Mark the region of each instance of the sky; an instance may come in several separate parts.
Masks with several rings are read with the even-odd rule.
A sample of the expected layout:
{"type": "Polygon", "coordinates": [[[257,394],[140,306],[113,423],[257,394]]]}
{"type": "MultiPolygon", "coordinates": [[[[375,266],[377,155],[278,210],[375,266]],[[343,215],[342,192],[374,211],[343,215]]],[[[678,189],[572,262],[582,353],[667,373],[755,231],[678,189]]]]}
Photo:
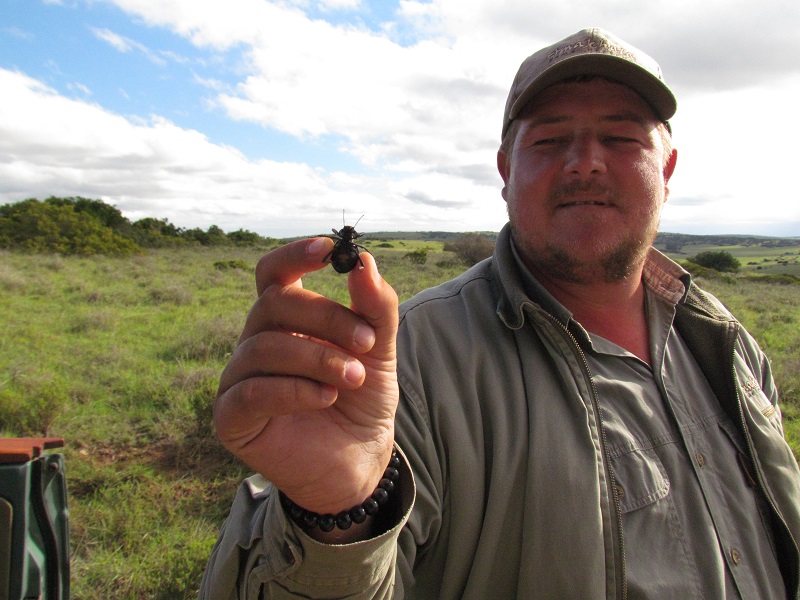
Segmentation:
{"type": "Polygon", "coordinates": [[[29,198],[83,196],[114,204],[130,221],[152,216],[185,228],[218,226],[227,231],[245,229],[276,238],[323,233],[361,219],[359,231],[498,231],[507,219],[496,162],[505,98],[520,63],[533,52],[586,27],[603,27],[656,58],[678,99],[678,112],[671,122],[679,158],[660,229],[667,232],[800,236],[800,197],[796,183],[800,161],[800,123],[796,107],[800,93],[800,1],[791,0],[395,0],[0,0],[0,205],[29,198]]]}

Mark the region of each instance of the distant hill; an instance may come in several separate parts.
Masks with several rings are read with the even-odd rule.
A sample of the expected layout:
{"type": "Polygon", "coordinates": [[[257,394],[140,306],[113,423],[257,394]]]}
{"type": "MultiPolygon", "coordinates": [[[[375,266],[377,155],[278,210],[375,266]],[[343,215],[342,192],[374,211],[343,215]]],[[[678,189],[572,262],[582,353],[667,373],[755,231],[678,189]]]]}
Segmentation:
{"type": "Polygon", "coordinates": [[[768,248],[791,247],[800,247],[800,237],[777,237],[733,234],[699,235],[659,232],[655,241],[655,246],[668,252],[680,253],[684,247],[695,245],[724,246],[759,246],[768,248]]]}
{"type": "MultiPolygon", "coordinates": [[[[659,232],[656,237],[655,246],[670,252],[680,252],[683,247],[695,245],[724,246],[799,247],[800,247],[800,237],[778,237],[732,234],[699,235],[663,232],[659,232]]],[[[401,240],[432,241],[447,242],[467,232],[423,231],[396,231],[394,232],[364,232],[365,239],[382,241],[401,240]]],[[[499,233],[488,231],[470,232],[478,233],[494,240],[499,233]]]]}
{"type": "MultiPolygon", "coordinates": [[[[373,240],[380,240],[384,241],[397,240],[405,240],[428,241],[446,242],[464,234],[465,232],[426,231],[428,232],[369,232],[368,237],[373,240]]],[[[480,231],[482,232],[468,232],[471,233],[477,233],[493,240],[497,238],[498,232],[480,231]]]]}

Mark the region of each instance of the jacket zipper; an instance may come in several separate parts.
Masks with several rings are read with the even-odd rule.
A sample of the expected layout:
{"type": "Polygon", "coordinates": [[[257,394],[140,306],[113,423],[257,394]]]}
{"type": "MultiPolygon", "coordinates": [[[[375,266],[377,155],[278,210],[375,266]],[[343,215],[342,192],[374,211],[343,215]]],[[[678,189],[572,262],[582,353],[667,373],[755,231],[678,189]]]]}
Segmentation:
{"type": "Polygon", "coordinates": [[[610,453],[608,446],[606,431],[603,422],[602,414],[600,410],[597,389],[585,354],[574,335],[557,319],[545,311],[543,311],[547,318],[554,322],[560,330],[564,332],[571,342],[573,347],[583,366],[584,372],[589,382],[592,396],[592,405],[599,428],[605,463],[605,470],[608,477],[614,504],[618,539],[620,551],[621,599],[626,600],[627,595],[626,565],[623,533],[621,504],[618,492],[616,479],[611,466],[610,453]]]}

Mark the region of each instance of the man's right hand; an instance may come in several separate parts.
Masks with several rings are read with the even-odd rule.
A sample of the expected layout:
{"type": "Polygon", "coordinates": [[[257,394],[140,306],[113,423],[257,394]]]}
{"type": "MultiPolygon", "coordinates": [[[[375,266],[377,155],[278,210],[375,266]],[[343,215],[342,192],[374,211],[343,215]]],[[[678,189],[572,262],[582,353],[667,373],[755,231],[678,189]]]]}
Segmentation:
{"type": "Polygon", "coordinates": [[[297,504],[316,513],[336,513],[359,504],[373,492],[389,461],[394,439],[394,418],[399,396],[396,372],[396,338],[398,323],[398,302],[396,292],[380,277],[371,254],[361,254],[365,267],[352,270],[348,276],[351,309],[302,287],[301,276],[324,267],[323,258],[332,248],[333,241],[323,237],[290,243],[263,256],[256,269],[258,297],[247,318],[240,342],[222,376],[214,408],[216,430],[224,446],[271,482],[297,504]]]}

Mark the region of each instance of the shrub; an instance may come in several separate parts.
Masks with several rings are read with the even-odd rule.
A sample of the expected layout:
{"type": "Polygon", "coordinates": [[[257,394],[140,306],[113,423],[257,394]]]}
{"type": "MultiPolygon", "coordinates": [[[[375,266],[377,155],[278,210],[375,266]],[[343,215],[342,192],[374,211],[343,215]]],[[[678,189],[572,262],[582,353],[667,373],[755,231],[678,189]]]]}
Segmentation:
{"type": "Polygon", "coordinates": [[[74,204],[49,202],[42,203],[34,199],[30,199],[14,204],[0,206],[0,247],[28,252],[54,252],[66,255],[89,255],[100,254],[122,256],[138,253],[140,249],[137,244],[104,225],[100,220],[87,211],[76,211],[74,204]]]}
{"type": "Polygon", "coordinates": [[[245,270],[249,270],[247,263],[240,259],[230,260],[214,261],[214,268],[221,271],[225,270],[236,269],[245,270]]]}
{"type": "Polygon", "coordinates": [[[466,233],[458,236],[454,239],[444,245],[444,250],[454,252],[462,262],[468,266],[471,266],[492,255],[494,248],[494,241],[484,235],[476,233],[466,233]]]}
{"type": "Polygon", "coordinates": [[[701,252],[694,256],[687,259],[691,262],[701,266],[713,269],[720,272],[738,272],[741,262],[728,252],[723,250],[718,251],[707,251],[701,252]]]}
{"type": "Polygon", "coordinates": [[[427,250],[415,250],[404,255],[404,259],[416,265],[421,265],[426,263],[427,259],[427,250]]]}

